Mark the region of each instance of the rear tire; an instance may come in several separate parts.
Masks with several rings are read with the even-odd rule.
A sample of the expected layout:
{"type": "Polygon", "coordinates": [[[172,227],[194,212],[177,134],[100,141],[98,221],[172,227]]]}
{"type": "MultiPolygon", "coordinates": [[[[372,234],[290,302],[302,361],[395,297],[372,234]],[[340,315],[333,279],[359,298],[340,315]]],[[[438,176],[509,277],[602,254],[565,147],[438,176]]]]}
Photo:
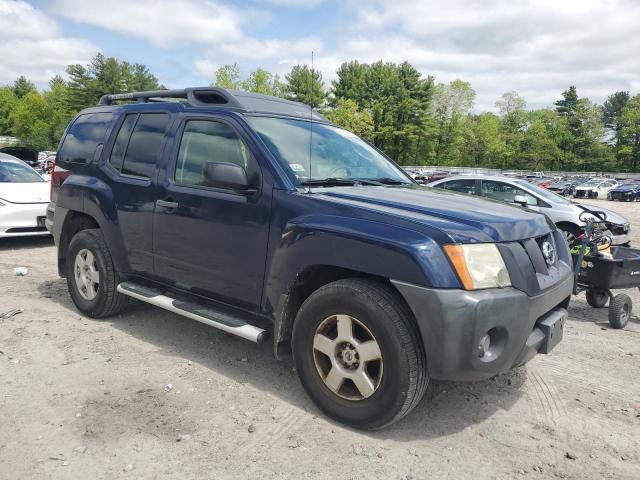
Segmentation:
{"type": "Polygon", "coordinates": [[[128,301],[128,297],[117,292],[117,287],[120,282],[120,278],[114,266],[112,258],[100,229],[87,229],[79,232],[72,238],[67,252],[66,271],[66,277],[69,291],[73,301],[80,312],[88,317],[99,318],[113,315],[122,310],[128,301]]]}
{"type": "Polygon", "coordinates": [[[618,294],[613,299],[609,308],[609,322],[611,327],[615,329],[621,329],[626,326],[632,314],[632,300],[627,294],[618,294]]]}
{"type": "Polygon", "coordinates": [[[591,307],[596,308],[601,308],[605,307],[609,300],[609,296],[606,291],[599,289],[588,289],[586,292],[586,298],[587,302],[591,307]]]}
{"type": "Polygon", "coordinates": [[[361,429],[378,429],[397,421],[406,415],[419,403],[429,383],[425,354],[420,335],[410,310],[392,289],[379,282],[367,279],[345,279],[328,284],[314,292],[303,304],[295,320],[292,341],[295,365],[303,386],[316,405],[328,416],[342,423],[361,429]]]}

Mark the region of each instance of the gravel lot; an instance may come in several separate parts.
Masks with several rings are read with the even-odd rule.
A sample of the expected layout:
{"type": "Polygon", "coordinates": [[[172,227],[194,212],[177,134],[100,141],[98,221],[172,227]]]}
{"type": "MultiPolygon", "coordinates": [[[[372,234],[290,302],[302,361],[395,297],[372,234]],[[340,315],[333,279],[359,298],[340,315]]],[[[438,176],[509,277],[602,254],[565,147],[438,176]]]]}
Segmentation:
{"type": "MultiPolygon", "coordinates": [[[[340,479],[515,478],[640,479],[640,320],[635,316],[623,332],[609,329],[606,310],[588,308],[583,294],[573,300],[563,342],[549,355],[536,358],[524,368],[475,384],[436,384],[420,406],[403,421],[381,432],[363,433],[342,427],[324,418],[303,392],[290,361],[276,362],[268,345],[260,347],[151,306],[135,303],[119,316],[101,322],[81,317],[72,305],[64,281],[56,276],[54,243],[49,239],[0,240],[0,313],[19,308],[25,311],[0,323],[0,479],[67,479],[305,478],[340,479]],[[15,266],[28,266],[28,276],[17,277],[12,273],[15,266]]],[[[640,204],[597,202],[625,215],[632,221],[635,245],[640,245],[640,204]]],[[[629,292],[640,313],[640,294],[635,290],[629,292]]]]}

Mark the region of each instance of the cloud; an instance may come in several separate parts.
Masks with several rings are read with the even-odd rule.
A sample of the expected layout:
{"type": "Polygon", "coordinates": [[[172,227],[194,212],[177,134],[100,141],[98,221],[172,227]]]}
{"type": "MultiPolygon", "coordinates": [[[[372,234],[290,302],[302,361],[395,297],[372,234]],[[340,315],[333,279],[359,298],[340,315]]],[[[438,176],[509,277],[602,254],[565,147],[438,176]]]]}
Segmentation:
{"type": "Polygon", "coordinates": [[[280,61],[283,57],[290,56],[295,56],[306,57],[309,62],[312,50],[317,53],[322,50],[322,41],[318,38],[311,37],[292,40],[286,40],[268,39],[264,40],[248,37],[239,41],[226,43],[222,43],[221,47],[226,53],[236,58],[240,58],[256,60],[276,60],[280,61]]]}
{"type": "Polygon", "coordinates": [[[164,47],[178,46],[190,43],[210,44],[222,41],[233,41],[241,38],[241,19],[246,18],[233,8],[222,3],[211,1],[183,0],[179,1],[171,0],[111,0],[107,9],[102,2],[89,2],[85,0],[55,0],[52,7],[57,14],[80,23],[98,26],[129,37],[147,40],[155,46],[164,47]]]}
{"type": "Polygon", "coordinates": [[[266,0],[268,3],[276,6],[291,7],[309,8],[317,6],[325,2],[325,0],[266,0]]]}
{"type": "Polygon", "coordinates": [[[24,75],[40,87],[44,87],[50,78],[57,74],[63,74],[67,65],[88,62],[97,49],[89,40],[65,37],[54,20],[24,1],[0,0],[0,50],[2,57],[0,64],[0,84],[12,83],[19,75],[24,75]]]}
{"type": "MultiPolygon", "coordinates": [[[[315,52],[315,64],[329,84],[341,62],[356,59],[363,62],[382,60],[396,62],[409,61],[425,75],[435,75],[438,82],[448,82],[457,78],[470,81],[477,93],[476,111],[493,110],[495,102],[504,91],[516,90],[525,97],[531,107],[550,106],[570,84],[575,84],[580,94],[601,102],[616,89],[640,92],[640,37],[637,33],[640,4],[637,0],[424,0],[349,0],[329,3],[322,0],[273,0],[249,2],[249,7],[227,0],[110,0],[108,9],[100,2],[81,0],[51,0],[47,12],[83,25],[103,28],[123,37],[148,42],[152,55],[138,60],[155,69],[159,58],[179,59],[181,68],[172,68],[162,82],[178,85],[211,78],[220,65],[237,62],[243,74],[259,65],[283,76],[295,64],[309,64],[311,51],[315,52]],[[297,18],[310,17],[299,9],[314,6],[314,15],[304,21],[304,25],[291,24],[297,18]]],[[[0,81],[24,73],[41,82],[52,72],[60,72],[67,63],[85,63],[97,49],[87,39],[67,38],[53,18],[23,2],[0,1],[0,48],[4,55],[0,63],[0,81]]],[[[89,37],[93,35],[92,29],[83,29],[89,37]]]]}
{"type": "Polygon", "coordinates": [[[478,93],[477,110],[492,110],[496,99],[505,91],[516,90],[525,96],[532,107],[551,105],[570,84],[577,85],[580,95],[588,95],[600,103],[614,90],[625,89],[638,91],[640,84],[640,37],[637,33],[637,20],[640,16],[640,3],[633,0],[607,0],[595,1],[573,0],[545,0],[529,1],[485,0],[473,2],[458,0],[409,1],[405,0],[352,0],[349,4],[350,13],[356,16],[359,30],[344,42],[340,54],[357,58],[379,57],[391,61],[408,60],[423,72],[436,75],[440,82],[460,78],[471,82],[478,93]]]}

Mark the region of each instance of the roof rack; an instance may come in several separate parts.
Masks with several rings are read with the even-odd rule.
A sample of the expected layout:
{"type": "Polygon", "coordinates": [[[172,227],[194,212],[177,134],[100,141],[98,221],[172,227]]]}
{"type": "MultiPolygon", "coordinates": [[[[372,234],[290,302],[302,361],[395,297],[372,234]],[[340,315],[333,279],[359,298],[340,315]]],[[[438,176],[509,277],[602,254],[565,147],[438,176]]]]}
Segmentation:
{"type": "Polygon", "coordinates": [[[308,105],[271,96],[247,92],[229,90],[217,87],[197,87],[193,88],[147,91],[105,95],[100,98],[99,105],[104,106],[112,105],[120,101],[133,101],[139,103],[162,102],[180,102],[195,107],[211,106],[245,112],[268,113],[274,113],[326,122],[329,122],[325,117],[312,110],[308,105]]]}

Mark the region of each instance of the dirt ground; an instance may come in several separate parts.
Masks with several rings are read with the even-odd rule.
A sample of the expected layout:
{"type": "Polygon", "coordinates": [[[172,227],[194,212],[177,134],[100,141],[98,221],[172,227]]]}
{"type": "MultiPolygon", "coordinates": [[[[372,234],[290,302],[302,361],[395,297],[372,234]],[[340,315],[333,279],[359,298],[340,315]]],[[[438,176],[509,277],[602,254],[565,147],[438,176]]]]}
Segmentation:
{"type": "MultiPolygon", "coordinates": [[[[511,478],[640,479],[640,320],[635,316],[624,331],[609,329],[606,309],[590,309],[582,294],[573,300],[563,342],[548,356],[539,355],[525,367],[476,384],[436,384],[418,408],[404,420],[381,432],[364,433],[340,426],[323,417],[303,392],[290,361],[275,361],[269,345],[258,346],[187,319],[137,302],[122,315],[101,322],[81,317],[70,302],[65,281],[56,276],[54,243],[48,239],[0,240],[0,314],[16,308],[25,311],[0,322],[0,479],[189,479],[193,478],[228,479],[414,479],[511,478]],[[13,268],[26,265],[29,275],[16,278],[13,268]]],[[[635,244],[640,246],[640,204],[599,203],[626,215],[632,221],[635,244]]],[[[628,291],[640,311],[640,293],[628,291]]]]}

